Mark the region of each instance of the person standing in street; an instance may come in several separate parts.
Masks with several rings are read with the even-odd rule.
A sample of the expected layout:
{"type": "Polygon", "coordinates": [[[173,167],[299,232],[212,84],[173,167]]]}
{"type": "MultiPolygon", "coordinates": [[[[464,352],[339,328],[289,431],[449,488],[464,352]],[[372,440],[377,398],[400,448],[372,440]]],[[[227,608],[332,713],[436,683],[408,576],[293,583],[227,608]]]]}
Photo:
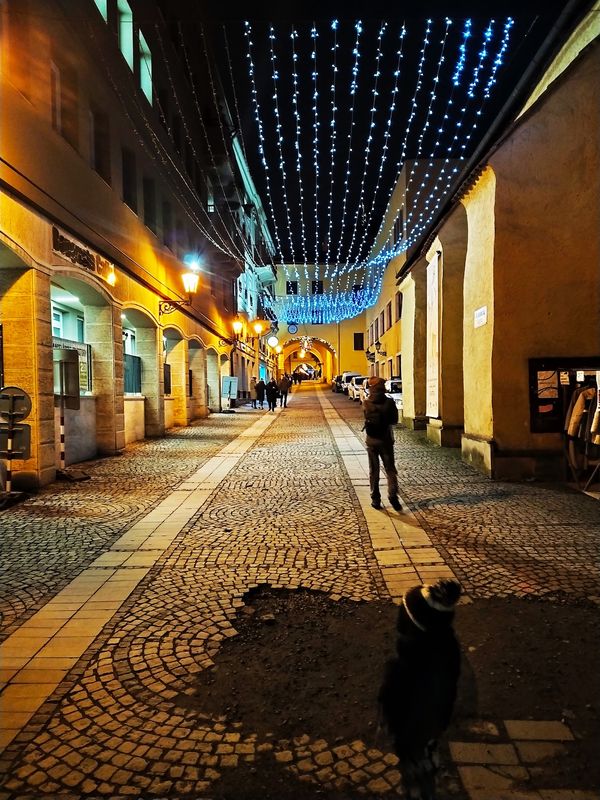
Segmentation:
{"type": "Polygon", "coordinates": [[[278,389],[277,384],[273,378],[266,384],[265,390],[268,406],[269,411],[274,411],[276,407],[276,403],[278,395],[278,389]]]}
{"type": "Polygon", "coordinates": [[[256,393],[257,407],[259,403],[262,410],[263,406],[265,397],[265,384],[263,380],[259,379],[256,384],[256,393]]]}
{"type": "Polygon", "coordinates": [[[257,409],[257,392],[256,377],[253,376],[251,379],[250,388],[250,392],[252,408],[257,409]]]}
{"type": "Polygon", "coordinates": [[[398,485],[394,454],[394,440],[391,426],[398,422],[398,411],[394,401],[385,395],[385,381],[379,377],[373,376],[368,379],[369,395],[363,404],[365,423],[366,442],[368,455],[371,502],[372,508],[382,509],[379,484],[380,468],[380,457],[387,477],[389,502],[395,510],[400,511],[401,505],[398,495],[398,485]]]}
{"type": "Polygon", "coordinates": [[[280,380],[278,386],[279,391],[280,395],[280,407],[287,407],[287,400],[288,394],[291,384],[291,382],[285,373],[280,380]]]}
{"type": "Polygon", "coordinates": [[[443,579],[432,585],[415,586],[405,593],[397,617],[397,656],[387,663],[378,698],[382,718],[393,739],[406,797],[410,800],[435,800],[435,783],[439,764],[438,753],[438,740],[450,723],[456,697],[460,666],[460,648],[452,626],[455,607],[461,593],[461,586],[455,580],[443,579]]]}

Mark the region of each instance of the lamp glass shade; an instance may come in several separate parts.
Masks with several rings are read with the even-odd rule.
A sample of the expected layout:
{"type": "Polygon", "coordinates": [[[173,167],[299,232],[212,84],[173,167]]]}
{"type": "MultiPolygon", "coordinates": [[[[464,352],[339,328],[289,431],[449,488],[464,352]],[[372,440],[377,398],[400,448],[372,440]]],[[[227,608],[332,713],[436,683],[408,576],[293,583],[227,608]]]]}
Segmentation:
{"type": "Polygon", "coordinates": [[[263,323],[258,320],[253,323],[253,328],[257,335],[261,334],[263,330],[263,323]]]}
{"type": "Polygon", "coordinates": [[[276,353],[280,354],[281,353],[283,349],[281,345],[278,344],[275,348],[276,352],[276,353]]]}
{"type": "Polygon", "coordinates": [[[243,328],[243,324],[241,320],[237,319],[233,322],[232,326],[233,330],[236,335],[240,334],[243,328]]]}
{"type": "Polygon", "coordinates": [[[182,276],[185,291],[189,294],[195,294],[197,290],[198,286],[199,278],[199,274],[194,272],[185,272],[182,276]]]}
{"type": "Polygon", "coordinates": [[[267,343],[269,346],[273,348],[277,346],[279,342],[278,338],[276,336],[272,335],[267,339],[267,343]]]}

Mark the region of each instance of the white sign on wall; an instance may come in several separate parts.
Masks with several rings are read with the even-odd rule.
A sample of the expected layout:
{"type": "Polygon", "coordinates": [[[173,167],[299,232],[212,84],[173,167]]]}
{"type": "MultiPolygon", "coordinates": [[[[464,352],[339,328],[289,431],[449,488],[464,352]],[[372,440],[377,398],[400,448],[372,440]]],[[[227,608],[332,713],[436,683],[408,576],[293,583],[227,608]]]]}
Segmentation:
{"type": "Polygon", "coordinates": [[[483,326],[487,324],[487,305],[479,308],[474,311],[474,328],[478,328],[483,326]]]}
{"type": "Polygon", "coordinates": [[[427,294],[426,357],[426,414],[430,417],[438,417],[439,413],[439,255],[437,251],[434,257],[427,267],[427,294]]]}

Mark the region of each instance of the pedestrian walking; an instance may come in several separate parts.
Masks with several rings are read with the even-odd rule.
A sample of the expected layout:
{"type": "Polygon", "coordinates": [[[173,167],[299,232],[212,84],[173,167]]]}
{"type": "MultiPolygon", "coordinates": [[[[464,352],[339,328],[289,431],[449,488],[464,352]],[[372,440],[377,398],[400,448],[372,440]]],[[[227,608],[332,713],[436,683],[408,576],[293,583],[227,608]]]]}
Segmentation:
{"type": "Polygon", "coordinates": [[[269,411],[274,411],[276,407],[276,403],[279,392],[277,384],[273,378],[266,385],[265,389],[268,406],[269,411]]]}
{"type": "Polygon", "coordinates": [[[263,406],[265,397],[265,384],[263,380],[259,379],[256,384],[256,391],[257,407],[259,403],[262,410],[263,406]]]}
{"type": "Polygon", "coordinates": [[[252,408],[257,408],[257,386],[256,377],[252,376],[250,384],[250,393],[252,408]]]}
{"type": "Polygon", "coordinates": [[[435,782],[439,765],[438,740],[449,725],[455,701],[460,670],[460,649],[452,626],[455,606],[461,594],[461,587],[455,580],[442,579],[433,585],[416,586],[407,591],[398,612],[397,625],[397,656],[388,662],[378,697],[382,718],[394,741],[394,749],[398,759],[405,795],[410,800],[435,800],[435,782]]]}
{"type": "Polygon", "coordinates": [[[373,376],[368,379],[369,395],[363,404],[365,423],[366,442],[368,455],[371,502],[372,508],[382,509],[379,484],[380,468],[380,457],[387,477],[389,502],[395,510],[400,511],[401,505],[398,495],[398,485],[394,454],[394,440],[391,426],[398,422],[398,411],[394,401],[385,395],[385,383],[383,378],[373,376]]]}
{"type": "Polygon", "coordinates": [[[285,373],[280,380],[278,386],[280,397],[280,407],[287,407],[287,402],[288,392],[291,386],[291,382],[285,373]]]}

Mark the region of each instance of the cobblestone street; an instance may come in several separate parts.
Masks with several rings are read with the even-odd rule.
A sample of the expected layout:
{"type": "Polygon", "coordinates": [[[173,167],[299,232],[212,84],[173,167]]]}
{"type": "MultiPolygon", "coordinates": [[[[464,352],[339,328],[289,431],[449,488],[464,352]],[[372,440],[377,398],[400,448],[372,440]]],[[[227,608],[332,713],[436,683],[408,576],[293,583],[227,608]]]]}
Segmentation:
{"type": "MultiPolygon", "coordinates": [[[[28,501],[0,515],[2,540],[1,635],[1,799],[18,800],[30,798],[223,797],[218,783],[246,770],[281,769],[289,784],[337,798],[403,796],[395,755],[372,744],[369,731],[357,738],[314,736],[299,728],[292,739],[277,738],[191,706],[199,675],[218,662],[220,649],[237,634],[236,624],[251,591],[267,584],[273,590],[324,592],[329,601],[392,604],[414,583],[455,575],[467,594],[459,612],[501,600],[592,612],[600,601],[600,507],[595,499],[562,487],[527,483],[493,483],[463,464],[456,452],[433,447],[418,433],[398,430],[396,440],[401,499],[411,510],[400,514],[387,507],[383,512],[371,509],[360,404],[310,384],[293,390],[288,407],[274,413],[242,407],[236,414],[216,415],[157,440],[129,446],[123,456],[83,464],[90,481],[53,484],[28,501]]],[[[559,786],[549,780],[545,764],[582,746],[582,731],[550,704],[538,714],[496,716],[484,707],[470,725],[470,739],[459,741],[453,731],[443,796],[476,800],[592,800],[600,795],[588,780],[559,786]]],[[[597,722],[597,696],[587,701],[597,722]]]]}

